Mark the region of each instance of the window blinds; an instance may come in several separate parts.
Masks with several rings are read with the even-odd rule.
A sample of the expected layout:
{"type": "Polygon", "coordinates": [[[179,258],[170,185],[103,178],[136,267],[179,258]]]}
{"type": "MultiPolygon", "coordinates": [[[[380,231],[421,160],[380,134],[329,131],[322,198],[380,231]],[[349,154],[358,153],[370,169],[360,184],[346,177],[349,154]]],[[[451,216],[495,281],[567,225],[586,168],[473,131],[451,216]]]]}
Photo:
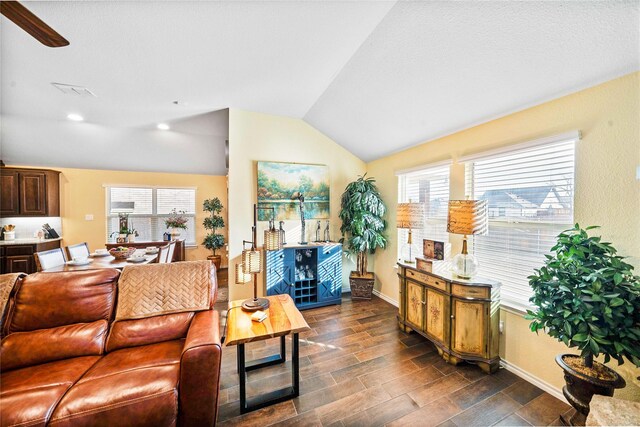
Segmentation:
{"type": "Polygon", "coordinates": [[[129,217],[130,228],[135,229],[138,233],[137,241],[162,241],[163,233],[167,231],[164,222],[174,208],[179,212],[184,211],[184,216],[188,219],[187,230],[182,231],[182,237],[186,239],[186,243],[191,245],[196,244],[195,237],[195,188],[155,188],[133,187],[107,187],[107,239],[114,232],[118,231],[119,226],[117,209],[112,208],[115,202],[134,202],[134,210],[129,217]]]}
{"type": "MultiPolygon", "coordinates": [[[[449,196],[449,184],[450,162],[403,173],[398,173],[399,182],[398,202],[417,202],[425,204],[425,227],[420,230],[413,230],[413,237],[412,254],[420,256],[422,252],[422,239],[428,239],[448,242],[448,234],[446,230],[447,213],[449,196]]],[[[408,229],[398,229],[398,258],[402,257],[402,252],[406,245],[408,229]]]]}
{"type": "Polygon", "coordinates": [[[489,215],[489,235],[473,237],[473,250],[480,264],[479,274],[502,282],[501,296],[503,304],[522,310],[531,306],[528,300],[531,295],[527,277],[543,264],[544,256],[555,243],[555,238],[559,232],[572,226],[573,215],[575,157],[575,146],[579,133],[552,138],[536,144],[528,143],[507,151],[491,153],[485,156],[477,155],[466,163],[466,193],[470,198],[487,200],[489,215]]]}

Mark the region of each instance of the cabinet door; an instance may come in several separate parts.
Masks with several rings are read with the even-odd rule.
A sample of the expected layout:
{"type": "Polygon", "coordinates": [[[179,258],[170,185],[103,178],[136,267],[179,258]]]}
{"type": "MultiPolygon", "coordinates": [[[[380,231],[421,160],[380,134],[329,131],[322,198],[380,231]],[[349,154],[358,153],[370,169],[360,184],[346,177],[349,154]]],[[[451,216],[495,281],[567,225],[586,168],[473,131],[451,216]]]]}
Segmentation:
{"type": "Polygon", "coordinates": [[[433,289],[427,288],[426,293],[425,330],[430,337],[439,342],[448,346],[448,319],[449,315],[448,311],[449,303],[449,297],[446,295],[433,289]]]}
{"type": "Polygon", "coordinates": [[[486,303],[482,302],[467,301],[453,298],[452,311],[452,329],[451,346],[452,350],[459,353],[481,357],[485,355],[486,341],[486,327],[487,317],[485,313],[486,309],[486,303]]]}
{"type": "Polygon", "coordinates": [[[35,272],[33,256],[29,255],[30,256],[25,255],[23,256],[6,256],[5,267],[6,265],[5,272],[8,273],[14,273],[23,272],[29,274],[35,272]]]}
{"type": "Polygon", "coordinates": [[[424,290],[424,286],[418,284],[407,280],[406,305],[406,321],[423,330],[424,310],[425,305],[424,296],[425,298],[424,290]]]}
{"type": "Polygon", "coordinates": [[[0,215],[6,217],[19,215],[19,196],[18,173],[17,171],[8,170],[8,171],[3,168],[0,171],[0,215]]]}
{"type": "Polygon", "coordinates": [[[20,185],[20,212],[22,215],[37,216],[46,216],[47,212],[46,201],[46,174],[43,172],[20,172],[20,177],[19,181],[20,185]]]}
{"type": "Polygon", "coordinates": [[[293,273],[294,263],[293,254],[294,250],[280,250],[276,251],[266,251],[266,289],[267,295],[288,294],[292,294],[294,289],[293,284],[293,273]]]}
{"type": "Polygon", "coordinates": [[[340,246],[332,246],[334,247],[322,248],[318,251],[318,299],[320,302],[324,301],[340,299],[342,295],[342,255],[340,246]]]}

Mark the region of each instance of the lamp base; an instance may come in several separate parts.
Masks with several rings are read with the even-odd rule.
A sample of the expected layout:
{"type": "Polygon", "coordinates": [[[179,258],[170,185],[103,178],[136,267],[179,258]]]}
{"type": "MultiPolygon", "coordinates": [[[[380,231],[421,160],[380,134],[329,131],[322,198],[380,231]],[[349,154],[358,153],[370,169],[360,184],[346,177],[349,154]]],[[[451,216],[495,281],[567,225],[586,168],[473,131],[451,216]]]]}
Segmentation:
{"type": "Polygon", "coordinates": [[[251,298],[246,300],[242,304],[242,309],[245,311],[254,312],[252,311],[264,310],[268,308],[270,303],[268,299],[264,298],[251,298]]]}
{"type": "Polygon", "coordinates": [[[472,278],[476,273],[478,269],[478,262],[474,256],[470,254],[461,253],[457,255],[453,258],[452,265],[452,270],[454,274],[461,278],[468,279],[472,278]]]}

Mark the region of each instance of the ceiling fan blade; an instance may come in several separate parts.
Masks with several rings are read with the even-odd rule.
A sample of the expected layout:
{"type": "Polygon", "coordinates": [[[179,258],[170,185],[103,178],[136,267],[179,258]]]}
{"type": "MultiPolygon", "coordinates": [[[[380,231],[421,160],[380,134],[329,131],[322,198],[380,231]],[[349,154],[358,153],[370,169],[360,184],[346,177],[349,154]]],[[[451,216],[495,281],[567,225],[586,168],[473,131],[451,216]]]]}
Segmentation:
{"type": "Polygon", "coordinates": [[[25,31],[43,44],[49,47],[61,47],[69,45],[68,41],[25,7],[17,1],[3,1],[0,1],[0,13],[9,19],[25,31]]]}

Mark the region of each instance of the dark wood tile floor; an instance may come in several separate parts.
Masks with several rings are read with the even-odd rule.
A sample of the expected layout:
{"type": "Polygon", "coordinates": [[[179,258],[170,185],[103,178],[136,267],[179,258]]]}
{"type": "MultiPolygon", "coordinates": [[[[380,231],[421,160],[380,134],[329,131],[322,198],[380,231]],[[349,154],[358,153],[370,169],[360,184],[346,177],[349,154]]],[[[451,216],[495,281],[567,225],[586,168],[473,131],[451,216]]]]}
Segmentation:
{"type": "MultiPolygon", "coordinates": [[[[341,305],[302,311],[312,329],[300,335],[300,361],[301,395],[295,399],[243,415],[239,411],[238,381],[235,347],[224,347],[218,421],[223,426],[428,426],[508,426],[559,425],[559,415],[572,412],[568,405],[503,369],[493,375],[486,375],[476,366],[463,364],[456,367],[446,364],[429,341],[416,334],[406,334],[400,331],[395,320],[396,308],[376,297],[371,301],[353,301],[347,296],[341,305]]],[[[247,390],[249,396],[290,385],[290,361],[285,364],[249,372],[247,390]]],[[[279,352],[278,339],[247,344],[247,359],[258,358],[279,352]]],[[[290,339],[286,349],[290,354],[290,339]]]]}

